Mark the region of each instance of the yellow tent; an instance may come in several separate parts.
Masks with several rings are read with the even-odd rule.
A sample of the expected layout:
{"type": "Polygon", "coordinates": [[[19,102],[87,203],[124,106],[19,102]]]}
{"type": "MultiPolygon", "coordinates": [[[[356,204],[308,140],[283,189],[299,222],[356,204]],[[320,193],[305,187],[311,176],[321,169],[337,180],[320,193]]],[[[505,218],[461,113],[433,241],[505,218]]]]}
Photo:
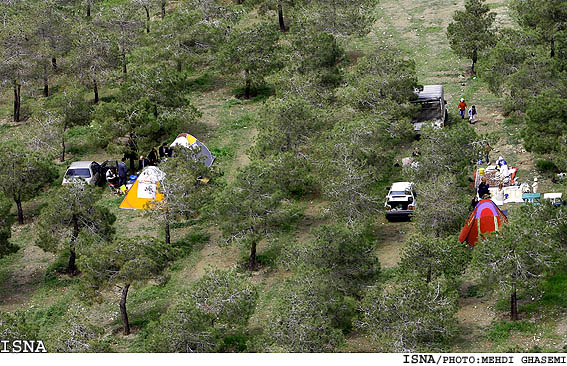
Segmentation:
{"type": "Polygon", "coordinates": [[[145,168],[130,189],[120,206],[123,209],[145,209],[151,207],[153,203],[163,201],[164,196],[156,190],[163,179],[165,175],[161,170],[154,166],[150,166],[145,168]]]}

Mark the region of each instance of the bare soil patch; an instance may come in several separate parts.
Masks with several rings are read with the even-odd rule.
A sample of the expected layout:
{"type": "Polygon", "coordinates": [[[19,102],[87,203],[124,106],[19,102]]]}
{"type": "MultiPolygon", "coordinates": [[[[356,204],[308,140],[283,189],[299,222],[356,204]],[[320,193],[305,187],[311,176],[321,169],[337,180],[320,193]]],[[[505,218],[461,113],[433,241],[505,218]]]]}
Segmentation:
{"type": "Polygon", "coordinates": [[[376,251],[380,264],[382,268],[391,268],[397,266],[401,258],[402,251],[406,244],[407,235],[413,230],[413,226],[410,221],[389,222],[382,216],[377,224],[378,226],[375,232],[379,243],[376,251]]]}

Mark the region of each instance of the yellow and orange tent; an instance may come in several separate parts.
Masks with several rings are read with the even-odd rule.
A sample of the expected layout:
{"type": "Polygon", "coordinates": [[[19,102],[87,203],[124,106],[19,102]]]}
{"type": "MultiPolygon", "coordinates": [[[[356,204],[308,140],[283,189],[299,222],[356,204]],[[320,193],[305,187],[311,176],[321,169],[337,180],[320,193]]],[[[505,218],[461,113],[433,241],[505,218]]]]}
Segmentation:
{"type": "Polygon", "coordinates": [[[154,166],[149,166],[144,169],[130,189],[128,191],[126,196],[119,207],[122,209],[146,209],[152,206],[157,202],[163,201],[164,197],[163,194],[159,193],[158,188],[165,175],[161,170],[154,166]]]}

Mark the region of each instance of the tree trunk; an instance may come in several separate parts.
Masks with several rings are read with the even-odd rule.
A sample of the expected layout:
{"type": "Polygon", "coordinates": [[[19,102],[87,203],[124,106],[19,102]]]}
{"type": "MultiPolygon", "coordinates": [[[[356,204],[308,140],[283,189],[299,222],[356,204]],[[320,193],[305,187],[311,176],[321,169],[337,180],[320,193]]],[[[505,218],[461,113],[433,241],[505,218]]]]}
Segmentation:
{"type": "Polygon", "coordinates": [[[25,224],[24,223],[24,217],[23,212],[21,199],[19,193],[18,196],[14,197],[17,207],[18,223],[21,225],[25,224]]]}
{"type": "Polygon", "coordinates": [[[48,67],[46,63],[44,66],[43,64],[43,81],[44,85],[43,92],[44,97],[46,97],[46,99],[49,95],[48,76],[48,67]]]}
{"type": "Polygon", "coordinates": [[[135,160],[137,157],[137,150],[133,132],[129,133],[128,149],[129,149],[127,158],[129,159],[130,171],[135,174],[135,160]]]}
{"type": "Polygon", "coordinates": [[[70,255],[67,269],[67,273],[71,276],[76,275],[77,269],[75,264],[76,260],[75,242],[79,234],[79,230],[78,217],[73,213],[72,220],[73,226],[73,230],[70,243],[70,255]]]}
{"type": "Polygon", "coordinates": [[[21,95],[21,86],[15,79],[14,81],[14,110],[13,117],[15,122],[19,122],[20,120],[20,115],[21,95]]]}
{"type": "Polygon", "coordinates": [[[61,151],[60,162],[64,162],[65,160],[66,147],[65,144],[65,139],[66,123],[64,123],[61,139],[61,145],[62,149],[61,151]]]}
{"type": "Polygon", "coordinates": [[[252,243],[249,261],[249,270],[252,271],[255,269],[256,265],[256,241],[255,239],[252,243]]]}
{"type": "Polygon", "coordinates": [[[285,25],[283,13],[283,9],[281,1],[279,1],[278,4],[278,18],[280,30],[282,32],[287,32],[287,29],[285,25]]]}
{"type": "Polygon", "coordinates": [[[120,308],[123,325],[123,334],[125,335],[129,335],[130,333],[130,329],[127,312],[126,307],[126,302],[129,288],[130,284],[128,282],[122,289],[122,291],[120,303],[120,308]]]}
{"type": "Polygon", "coordinates": [[[246,69],[245,72],[246,78],[245,95],[245,99],[250,99],[251,93],[251,82],[249,77],[249,73],[250,74],[248,69],[246,69]]]}
{"type": "Polygon", "coordinates": [[[90,0],[88,0],[87,3],[86,16],[89,17],[91,16],[91,7],[90,0]]]}
{"type": "Polygon", "coordinates": [[[144,6],[144,7],[146,14],[146,32],[149,33],[150,33],[150,17],[149,8],[146,6],[144,6]]]}
{"type": "Polygon", "coordinates": [[[52,67],[55,70],[57,70],[57,62],[55,57],[52,57],[51,61],[52,67]]]}
{"type": "Polygon", "coordinates": [[[171,244],[170,230],[169,217],[169,211],[167,208],[165,211],[165,241],[167,245],[171,244]]]}
{"type": "Polygon", "coordinates": [[[471,70],[472,75],[475,75],[475,63],[476,65],[478,54],[477,56],[477,51],[475,48],[473,51],[472,61],[472,65],[471,70]]]}
{"type": "Polygon", "coordinates": [[[93,83],[94,83],[93,87],[94,95],[94,104],[97,104],[99,100],[99,96],[98,87],[96,79],[93,79],[93,83]]]}
{"type": "Polygon", "coordinates": [[[125,75],[127,74],[127,70],[126,55],[124,51],[124,49],[121,56],[122,59],[123,73],[125,75]]]}
{"type": "Polygon", "coordinates": [[[511,297],[511,309],[510,318],[512,321],[516,321],[519,319],[518,315],[517,302],[516,287],[514,283],[511,297]]]}
{"type": "Polygon", "coordinates": [[[135,157],[134,159],[135,154],[132,152],[131,154],[130,152],[129,159],[130,171],[133,173],[135,173],[136,169],[135,168],[135,157]]]}
{"type": "Polygon", "coordinates": [[[432,272],[432,268],[431,263],[428,267],[427,278],[426,277],[426,282],[429,283],[431,282],[432,272]]]}
{"type": "Polygon", "coordinates": [[[165,18],[166,10],[166,0],[162,0],[161,3],[161,19],[164,19],[165,18]]]}
{"type": "Polygon", "coordinates": [[[553,37],[550,41],[550,56],[552,59],[555,55],[555,41],[553,37]]]}

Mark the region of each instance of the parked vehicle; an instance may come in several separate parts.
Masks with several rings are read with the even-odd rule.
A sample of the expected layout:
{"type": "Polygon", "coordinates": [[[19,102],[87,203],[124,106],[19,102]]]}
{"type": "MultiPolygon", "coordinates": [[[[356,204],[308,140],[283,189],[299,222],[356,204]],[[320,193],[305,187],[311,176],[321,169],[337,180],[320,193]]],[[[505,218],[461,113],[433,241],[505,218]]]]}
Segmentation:
{"type": "Polygon", "coordinates": [[[444,97],[443,85],[425,85],[423,91],[416,91],[418,98],[411,103],[419,104],[421,108],[413,119],[412,123],[417,134],[421,136],[421,131],[424,124],[428,123],[433,123],[434,126],[441,127],[447,125],[448,116],[446,104],[444,97]]]}
{"type": "Polygon", "coordinates": [[[73,162],[67,170],[63,179],[62,185],[70,184],[74,179],[80,179],[84,180],[87,184],[94,185],[99,185],[104,182],[104,178],[101,171],[101,166],[97,162],[91,161],[81,161],[77,162],[73,162]]]}
{"type": "Polygon", "coordinates": [[[544,200],[548,200],[553,206],[559,207],[563,205],[565,205],[565,201],[562,200],[562,193],[544,193],[543,198],[544,200]]]}
{"type": "Polygon", "coordinates": [[[386,214],[386,219],[390,221],[392,218],[409,217],[414,213],[417,203],[415,198],[416,196],[413,183],[409,182],[397,182],[392,184],[387,195],[385,204],[386,214]]]}

